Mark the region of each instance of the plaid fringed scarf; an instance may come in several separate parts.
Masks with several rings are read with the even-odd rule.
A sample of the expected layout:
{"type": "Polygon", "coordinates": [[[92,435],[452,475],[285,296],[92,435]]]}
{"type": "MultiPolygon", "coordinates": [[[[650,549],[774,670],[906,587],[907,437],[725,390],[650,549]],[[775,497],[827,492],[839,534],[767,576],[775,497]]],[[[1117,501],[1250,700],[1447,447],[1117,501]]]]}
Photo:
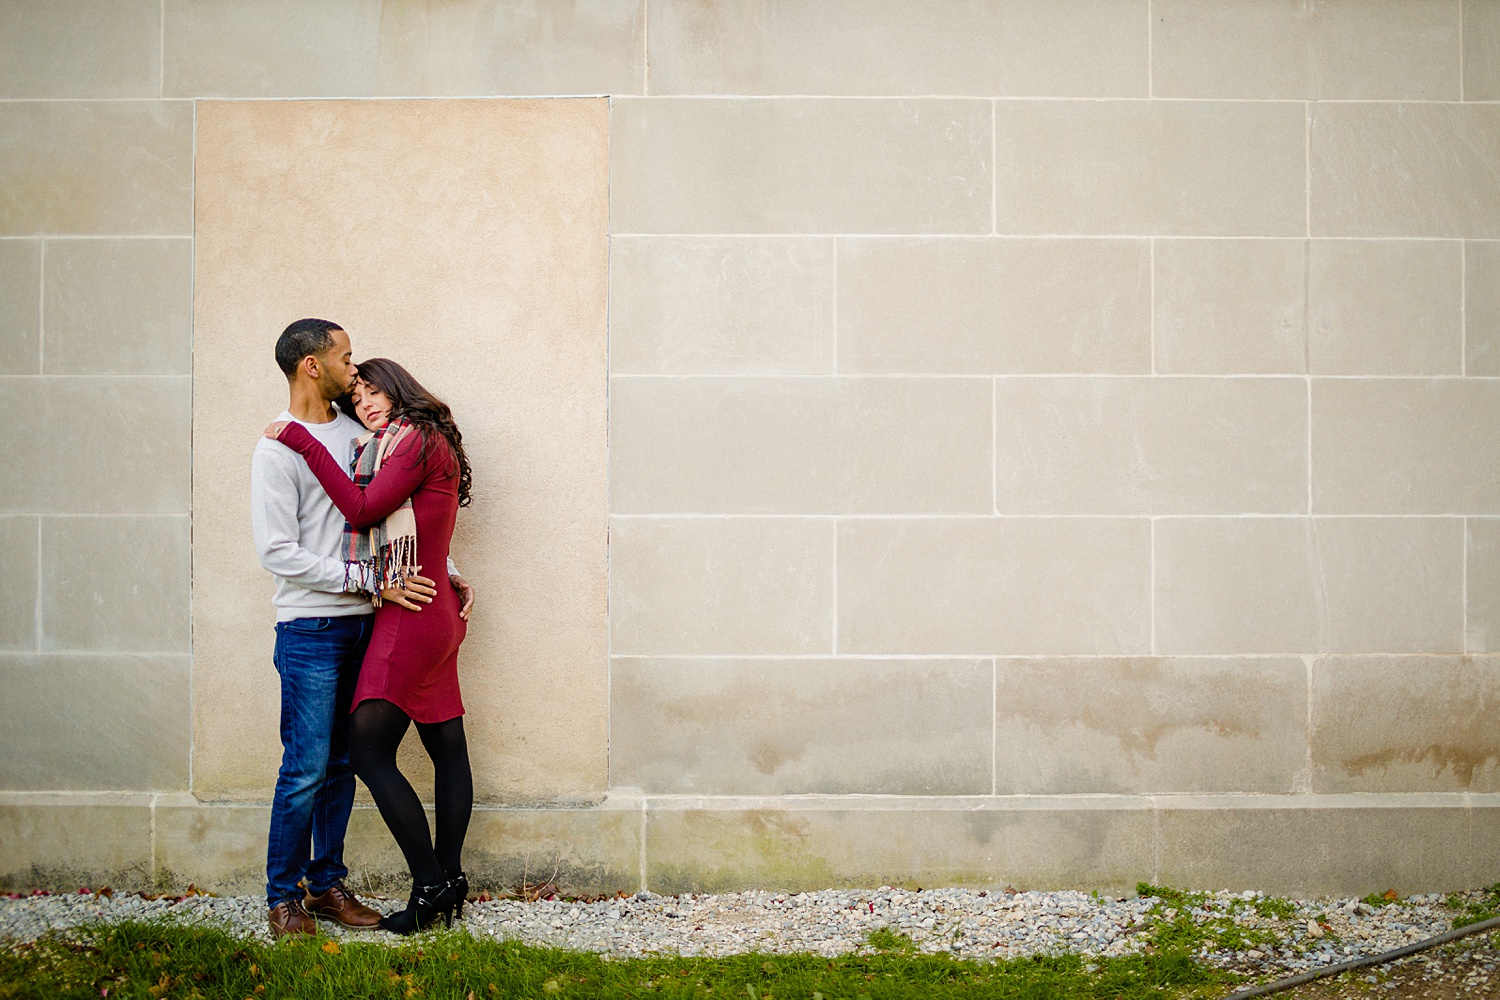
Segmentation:
{"type": "MultiPolygon", "coordinates": [[[[411,501],[408,497],[399,507],[380,522],[364,530],[355,530],[346,520],[342,541],[346,573],[346,589],[353,584],[355,588],[373,587],[372,601],[378,607],[381,603],[380,591],[388,587],[405,585],[406,577],[415,572],[417,553],[416,525],[411,501]]],[[[363,489],[370,485],[385,460],[408,434],[418,431],[406,420],[393,420],[379,430],[357,439],[351,467],[354,484],[363,489]]]]}

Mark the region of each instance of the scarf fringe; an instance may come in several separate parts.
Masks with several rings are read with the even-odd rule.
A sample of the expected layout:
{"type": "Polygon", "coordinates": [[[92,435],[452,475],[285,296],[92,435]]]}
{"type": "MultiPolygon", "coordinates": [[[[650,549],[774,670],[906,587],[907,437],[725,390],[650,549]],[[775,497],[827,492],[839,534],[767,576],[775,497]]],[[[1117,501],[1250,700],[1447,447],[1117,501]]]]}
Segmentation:
{"type": "Polygon", "coordinates": [[[364,559],[345,563],[345,591],[364,591],[368,593],[377,608],[382,602],[381,591],[388,588],[404,588],[410,576],[414,575],[416,570],[416,537],[407,535],[399,537],[382,546],[379,552],[364,559]]]}
{"type": "MultiPolygon", "coordinates": [[[[345,568],[345,591],[361,591],[369,594],[374,605],[378,607],[382,604],[381,591],[393,587],[404,587],[416,568],[417,542],[411,501],[407,498],[398,509],[382,521],[363,531],[357,531],[346,522],[344,530],[345,568]]],[[[357,442],[351,470],[355,484],[364,489],[374,479],[388,450],[393,450],[396,443],[413,429],[404,421],[396,421],[371,436],[357,442]]]]}

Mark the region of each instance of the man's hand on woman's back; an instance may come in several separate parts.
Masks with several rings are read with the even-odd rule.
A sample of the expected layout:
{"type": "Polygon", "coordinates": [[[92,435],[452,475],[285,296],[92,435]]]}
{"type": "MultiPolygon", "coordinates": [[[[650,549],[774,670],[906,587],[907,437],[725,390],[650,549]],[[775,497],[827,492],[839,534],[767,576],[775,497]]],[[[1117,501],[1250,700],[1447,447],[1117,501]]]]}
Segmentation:
{"type": "Polygon", "coordinates": [[[468,622],[475,600],[475,590],[460,574],[451,573],[449,578],[451,584],[458,593],[461,601],[460,618],[468,622]]]}

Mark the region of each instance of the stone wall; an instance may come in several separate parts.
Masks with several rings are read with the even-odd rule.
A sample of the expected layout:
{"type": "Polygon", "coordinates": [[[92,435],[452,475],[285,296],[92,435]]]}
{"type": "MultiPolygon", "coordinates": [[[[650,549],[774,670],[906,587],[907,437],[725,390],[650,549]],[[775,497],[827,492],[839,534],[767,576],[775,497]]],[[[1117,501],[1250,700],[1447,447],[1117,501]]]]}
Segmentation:
{"type": "MultiPolygon", "coordinates": [[[[504,643],[507,600],[543,606],[548,584],[465,534],[495,633],[466,651],[464,682],[489,699],[470,725],[520,735],[490,741],[473,863],[496,883],[545,867],[578,889],[955,883],[1126,888],[1138,880],[1304,892],[1448,889],[1500,877],[1500,497],[1500,4],[1486,0],[1124,0],[404,2],[272,0],[0,1],[0,396],[25,422],[0,459],[0,724],[0,870],[10,884],[187,882],[248,891],[258,886],[275,733],[243,726],[243,771],[224,784],[223,720],[267,711],[254,629],[215,647],[214,630],[246,607],[202,589],[245,561],[233,531],[232,427],[196,451],[232,353],[314,307],[288,293],[248,330],[206,320],[228,305],[209,280],[204,141],[213,118],[332,99],[377,132],[400,98],[463,99],[423,105],[440,118],[473,98],[501,117],[541,106],[584,120],[607,99],[607,365],[566,368],[578,399],[607,399],[608,464],[576,460],[579,522],[608,529],[607,612],[541,662],[504,643]]],[[[539,453],[578,436],[545,422],[521,436],[441,352],[340,302],[356,340],[433,369],[491,454],[539,453]]],[[[372,809],[359,810],[349,852],[364,877],[379,883],[400,864],[372,809]]],[[[586,534],[553,564],[562,579],[604,556],[586,534]]],[[[543,495],[536,467],[515,488],[543,495]]]]}

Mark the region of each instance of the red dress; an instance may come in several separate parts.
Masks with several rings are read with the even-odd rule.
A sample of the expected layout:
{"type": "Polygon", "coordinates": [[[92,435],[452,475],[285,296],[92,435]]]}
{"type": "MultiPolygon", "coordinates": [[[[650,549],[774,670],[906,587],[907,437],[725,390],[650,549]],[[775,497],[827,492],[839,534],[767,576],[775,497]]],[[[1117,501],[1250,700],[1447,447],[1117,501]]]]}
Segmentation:
{"type": "Polygon", "coordinates": [[[360,530],[379,522],[410,497],[417,530],[417,561],[423,575],[440,581],[433,601],[415,613],[388,601],[376,609],[373,632],[350,707],[372,698],[390,701],[417,722],[432,724],[464,715],[457,675],[457,654],[468,625],[459,615],[461,605],[457,591],[445,583],[447,560],[458,507],[456,465],[443,438],[411,432],[388,454],[369,486],[361,490],[313,436],[296,422],[288,424],[277,438],[302,456],[329,496],[353,527],[360,530]]]}

